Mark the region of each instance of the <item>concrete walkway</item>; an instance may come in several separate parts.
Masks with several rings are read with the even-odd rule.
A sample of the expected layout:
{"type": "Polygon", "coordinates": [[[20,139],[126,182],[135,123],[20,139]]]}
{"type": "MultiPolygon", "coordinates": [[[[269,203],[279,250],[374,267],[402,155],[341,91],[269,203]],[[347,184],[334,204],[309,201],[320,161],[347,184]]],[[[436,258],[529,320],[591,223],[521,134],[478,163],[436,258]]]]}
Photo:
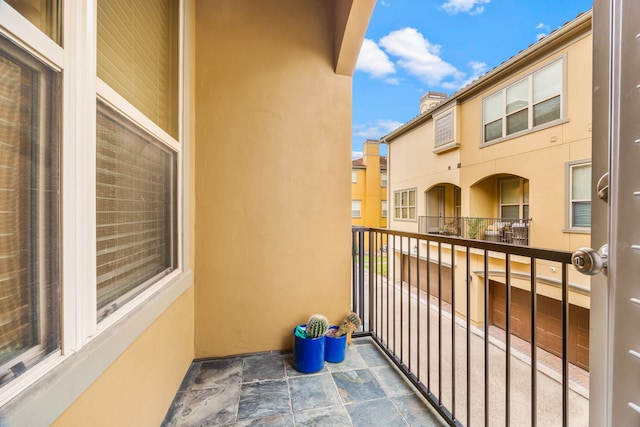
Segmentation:
{"type": "MultiPolygon", "coordinates": [[[[389,347],[419,378],[442,404],[465,426],[485,426],[485,351],[484,330],[471,326],[469,333],[470,348],[467,348],[466,322],[459,318],[453,326],[449,307],[444,304],[440,313],[436,298],[428,298],[425,292],[416,295],[414,287],[410,296],[407,283],[402,286],[398,283],[388,289],[380,282],[377,287],[377,317],[375,321],[376,334],[389,343],[389,347]],[[470,417],[467,416],[467,377],[470,385],[470,417]],[[467,373],[467,355],[469,355],[470,369],[467,373]]],[[[531,426],[531,363],[526,351],[527,343],[513,337],[510,361],[510,424],[506,419],[506,355],[504,342],[499,339],[500,334],[504,337],[504,332],[498,329],[490,333],[488,349],[488,426],[531,426]]],[[[538,426],[562,426],[562,399],[561,374],[556,368],[561,365],[559,358],[538,349],[537,400],[536,420],[538,426]],[[557,364],[541,363],[541,359],[549,359],[549,355],[557,360],[557,364]]],[[[570,381],[568,408],[570,426],[588,426],[588,372],[586,384],[578,371],[574,381],[570,381]]]]}

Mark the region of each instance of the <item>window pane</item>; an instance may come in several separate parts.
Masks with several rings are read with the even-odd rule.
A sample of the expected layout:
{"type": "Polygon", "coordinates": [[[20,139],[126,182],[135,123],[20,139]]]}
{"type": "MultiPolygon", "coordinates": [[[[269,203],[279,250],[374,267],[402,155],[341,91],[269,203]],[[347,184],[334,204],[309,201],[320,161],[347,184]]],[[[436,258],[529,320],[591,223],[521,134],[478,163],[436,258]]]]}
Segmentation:
{"type": "Polygon", "coordinates": [[[409,206],[415,206],[415,190],[411,190],[410,192],[409,190],[409,206]]]}
{"type": "Polygon", "coordinates": [[[587,202],[577,202],[573,203],[572,216],[572,226],[577,227],[590,227],[591,215],[591,201],[587,202]]]}
{"type": "Polygon", "coordinates": [[[524,205],[523,208],[523,219],[527,219],[530,218],[529,213],[529,205],[524,205]]]}
{"type": "Polygon", "coordinates": [[[525,179],[523,183],[523,203],[528,204],[529,202],[529,180],[527,179],[525,179]]]}
{"type": "Polygon", "coordinates": [[[387,173],[382,173],[381,176],[381,186],[383,187],[387,187],[388,182],[387,173]]]}
{"type": "Polygon", "coordinates": [[[501,204],[520,204],[520,179],[510,179],[501,181],[501,204]]]}
{"type": "Polygon", "coordinates": [[[559,96],[540,103],[534,106],[534,127],[560,118],[560,96],[559,96]]]}
{"type": "Polygon", "coordinates": [[[137,1],[123,0],[97,0],[97,72],[99,77],[144,114],[175,138],[178,132],[178,0],[137,1]]]}
{"type": "Polygon", "coordinates": [[[382,217],[385,218],[387,217],[387,201],[385,200],[386,201],[381,201],[381,205],[382,217]]]}
{"type": "Polygon", "coordinates": [[[8,3],[18,12],[43,32],[55,42],[60,44],[61,40],[60,36],[61,32],[60,18],[61,2],[58,0],[9,0],[8,3]]]}
{"type": "Polygon", "coordinates": [[[415,219],[416,215],[415,217],[415,207],[414,209],[413,207],[409,209],[409,218],[411,219],[415,219]]]}
{"type": "Polygon", "coordinates": [[[526,109],[513,114],[507,117],[507,135],[515,133],[524,130],[528,129],[528,109],[526,109]]]}
{"type": "Polygon", "coordinates": [[[497,139],[502,137],[502,119],[493,122],[485,125],[485,136],[484,141],[487,142],[492,140],[497,139]]]}
{"type": "Polygon", "coordinates": [[[175,233],[176,206],[175,201],[176,171],[176,154],[167,150],[163,145],[116,113],[99,103],[97,118],[97,196],[96,204],[97,213],[97,305],[101,319],[139,293],[158,278],[172,270],[175,265],[176,244],[175,233]]]}
{"type": "Polygon", "coordinates": [[[591,164],[586,165],[576,166],[572,166],[572,181],[571,185],[572,195],[572,200],[591,200],[591,164]]]}
{"type": "Polygon", "coordinates": [[[504,113],[503,104],[503,92],[501,91],[485,99],[483,105],[483,111],[484,123],[492,122],[502,117],[504,113]]]}
{"type": "Polygon", "coordinates": [[[0,347],[0,385],[10,381],[43,357],[59,349],[59,210],[59,133],[58,100],[59,76],[0,36],[0,347]]]}
{"type": "Polygon", "coordinates": [[[533,102],[534,104],[560,94],[562,85],[562,62],[558,61],[536,73],[533,76],[533,102]]]}
{"type": "Polygon", "coordinates": [[[520,110],[528,106],[528,101],[529,96],[528,91],[528,80],[526,79],[509,87],[506,91],[507,104],[506,111],[507,114],[520,110]]]}
{"type": "Polygon", "coordinates": [[[515,219],[519,218],[519,206],[517,205],[515,206],[502,206],[501,211],[501,218],[506,218],[515,219]]]}

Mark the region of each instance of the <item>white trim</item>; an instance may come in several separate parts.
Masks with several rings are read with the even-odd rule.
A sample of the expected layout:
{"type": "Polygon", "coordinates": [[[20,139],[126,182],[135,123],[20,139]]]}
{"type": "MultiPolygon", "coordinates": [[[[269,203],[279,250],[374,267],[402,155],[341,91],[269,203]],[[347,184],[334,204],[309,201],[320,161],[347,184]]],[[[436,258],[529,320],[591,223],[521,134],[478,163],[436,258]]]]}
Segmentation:
{"type": "Polygon", "coordinates": [[[34,371],[33,375],[39,374],[38,380],[29,387],[24,386],[23,391],[6,404],[4,398],[0,403],[0,425],[21,426],[38,426],[51,425],[77,398],[81,396],[106,369],[150,326],[193,284],[193,275],[191,271],[178,276],[169,284],[150,298],[139,310],[132,311],[126,316],[113,323],[111,327],[76,353],[65,357],[59,357],[49,365],[44,364],[38,368],[43,372],[34,371]]]}
{"type": "Polygon", "coordinates": [[[55,42],[29,21],[4,1],[0,0],[0,33],[7,35],[10,39],[45,63],[58,71],[62,69],[65,61],[63,48],[55,42]]]}
{"type": "Polygon", "coordinates": [[[132,104],[99,78],[95,78],[97,82],[96,86],[98,99],[127,118],[176,152],[180,151],[180,145],[178,141],[136,108],[132,104]]]}

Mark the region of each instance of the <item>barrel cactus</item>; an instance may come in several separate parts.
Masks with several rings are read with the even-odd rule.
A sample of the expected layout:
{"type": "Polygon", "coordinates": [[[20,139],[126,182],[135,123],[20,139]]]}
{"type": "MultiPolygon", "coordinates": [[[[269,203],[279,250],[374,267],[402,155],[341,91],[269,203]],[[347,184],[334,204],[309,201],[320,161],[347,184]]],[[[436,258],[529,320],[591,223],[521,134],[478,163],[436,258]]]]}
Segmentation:
{"type": "Polygon", "coordinates": [[[350,312],[342,322],[339,327],[338,331],[336,332],[336,336],[341,336],[348,333],[348,342],[351,343],[351,333],[357,329],[361,326],[361,320],[355,312],[350,312]]]}
{"type": "Polygon", "coordinates": [[[306,330],[306,334],[308,338],[317,338],[325,335],[329,325],[328,319],[324,315],[320,314],[313,314],[309,319],[307,323],[306,330]]]}

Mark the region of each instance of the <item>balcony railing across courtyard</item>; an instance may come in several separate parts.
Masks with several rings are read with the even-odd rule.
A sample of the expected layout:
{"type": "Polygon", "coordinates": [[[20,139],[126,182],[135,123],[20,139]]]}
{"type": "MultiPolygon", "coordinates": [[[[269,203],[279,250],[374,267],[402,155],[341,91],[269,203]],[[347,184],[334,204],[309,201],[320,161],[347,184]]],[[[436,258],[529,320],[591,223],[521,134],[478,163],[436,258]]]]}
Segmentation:
{"type": "Polygon", "coordinates": [[[531,219],[469,217],[452,217],[430,216],[420,216],[418,219],[418,229],[419,233],[443,235],[461,237],[469,239],[475,239],[493,242],[497,242],[528,246],[529,243],[531,219]]]}
{"type": "Polygon", "coordinates": [[[352,286],[353,308],[363,319],[362,333],[370,335],[451,426],[517,426],[588,425],[588,366],[577,367],[570,359],[570,314],[569,294],[573,286],[569,281],[571,253],[444,235],[398,232],[389,230],[354,227],[352,233],[353,241],[352,286]],[[542,301],[552,288],[558,305],[556,331],[538,322],[548,314],[540,312],[542,301]],[[554,350],[547,346],[551,337],[558,337],[559,346],[554,350]],[[537,272],[558,271],[555,281],[537,272]]]}

